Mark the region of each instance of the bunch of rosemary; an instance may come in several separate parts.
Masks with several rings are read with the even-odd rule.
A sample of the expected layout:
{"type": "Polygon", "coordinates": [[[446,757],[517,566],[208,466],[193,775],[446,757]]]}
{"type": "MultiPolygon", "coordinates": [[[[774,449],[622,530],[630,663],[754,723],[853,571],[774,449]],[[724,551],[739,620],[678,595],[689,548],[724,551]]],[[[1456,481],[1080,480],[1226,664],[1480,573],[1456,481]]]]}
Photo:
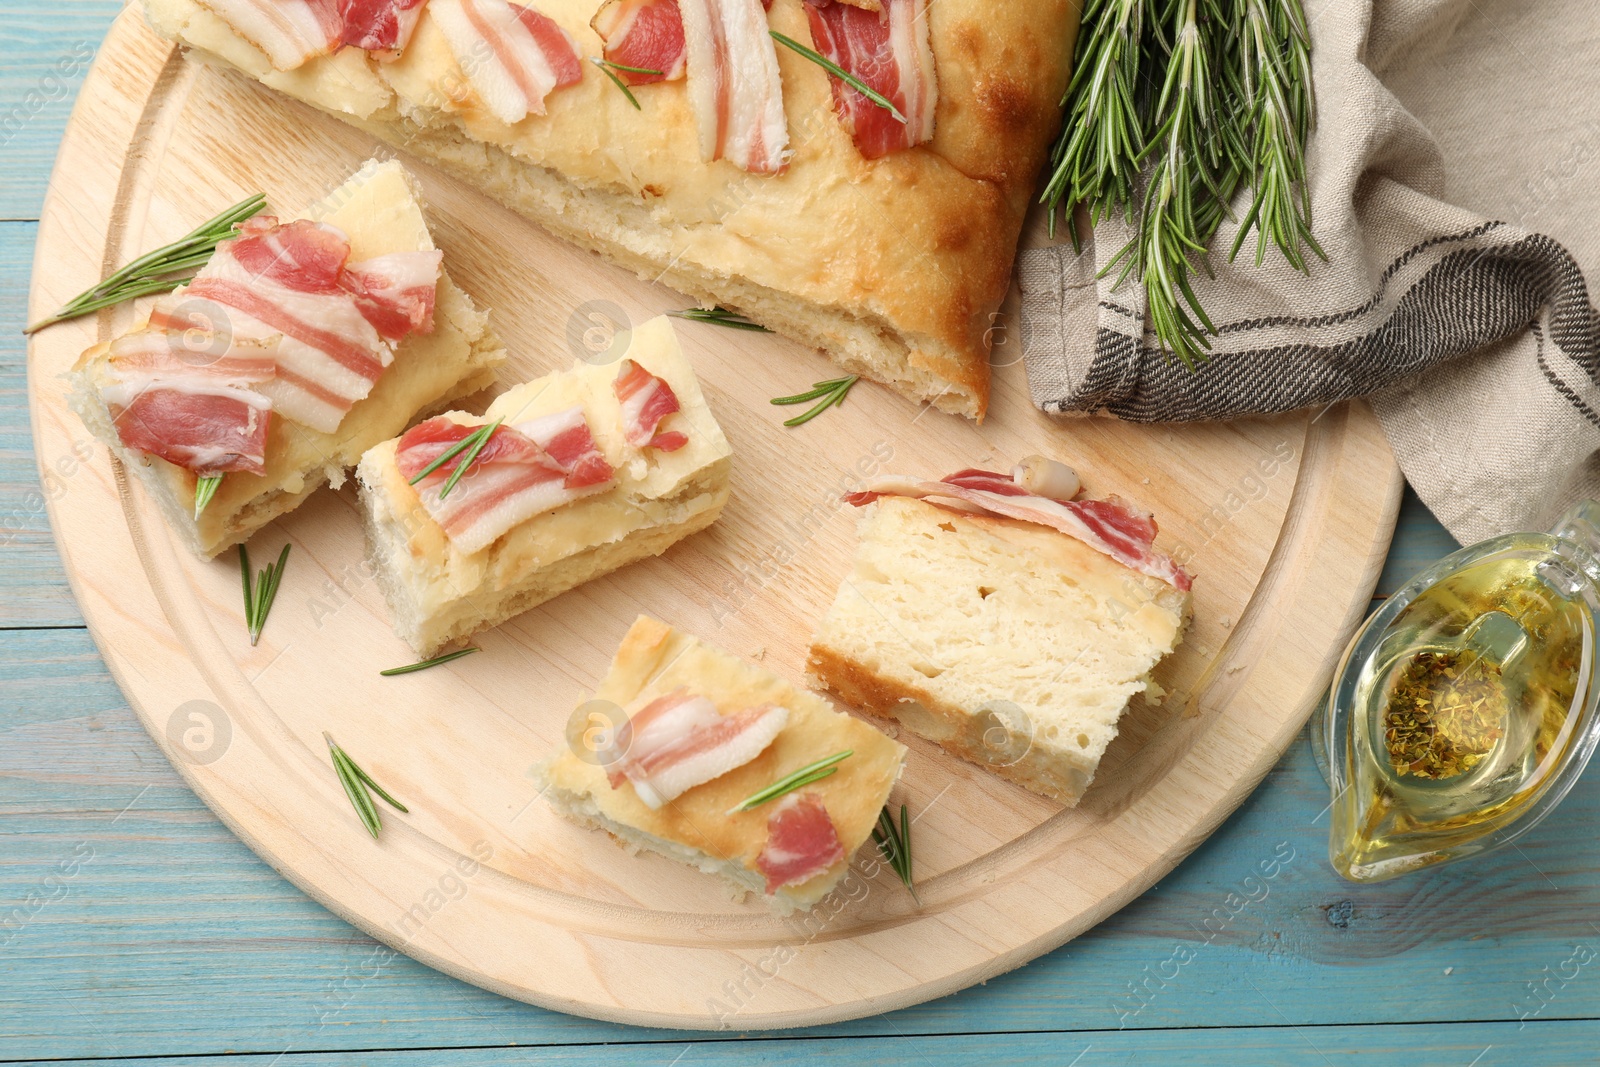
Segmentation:
{"type": "Polygon", "coordinates": [[[1208,248],[1242,186],[1253,191],[1229,256],[1235,257],[1252,231],[1256,233],[1255,260],[1261,264],[1270,241],[1297,270],[1307,271],[1301,243],[1326,260],[1310,231],[1311,207],[1305,181],[1304,147],[1315,118],[1309,31],[1300,0],[1086,0],[1072,77],[1064,102],[1067,124],[1052,153],[1053,173],[1041,200],[1051,208],[1052,231],[1057,207],[1084,204],[1093,225],[1120,210],[1137,232],[1100,272],[1120,269],[1117,285],[1132,276],[1145,285],[1151,322],[1161,343],[1191,368],[1204,356],[1216,329],[1190,286],[1189,270],[1198,265],[1209,273],[1208,248]]]}

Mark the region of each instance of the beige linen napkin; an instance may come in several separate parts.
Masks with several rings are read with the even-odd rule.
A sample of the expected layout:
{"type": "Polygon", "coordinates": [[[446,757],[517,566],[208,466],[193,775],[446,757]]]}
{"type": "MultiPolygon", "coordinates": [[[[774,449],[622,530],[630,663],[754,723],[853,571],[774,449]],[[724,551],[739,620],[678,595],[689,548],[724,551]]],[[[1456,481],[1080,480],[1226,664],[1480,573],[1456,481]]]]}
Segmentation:
{"type": "Polygon", "coordinates": [[[1103,223],[1081,257],[1068,244],[1028,251],[1021,257],[1022,341],[1033,399],[1047,413],[1106,413],[1140,422],[1209,419],[1324,405],[1352,396],[1370,396],[1406,477],[1447,528],[1465,543],[1514,529],[1544,529],[1570,502],[1600,493],[1600,326],[1582,272],[1600,272],[1600,7],[1588,0],[1309,0],[1319,121],[1309,151],[1315,232],[1330,262],[1314,262],[1309,280],[1286,266],[1274,249],[1259,269],[1246,251],[1228,265],[1234,227],[1226,224],[1214,243],[1214,278],[1196,277],[1196,290],[1220,332],[1209,360],[1194,373],[1158,351],[1146,322],[1142,289],[1094,277],[1131,233],[1120,220],[1103,223]]]}

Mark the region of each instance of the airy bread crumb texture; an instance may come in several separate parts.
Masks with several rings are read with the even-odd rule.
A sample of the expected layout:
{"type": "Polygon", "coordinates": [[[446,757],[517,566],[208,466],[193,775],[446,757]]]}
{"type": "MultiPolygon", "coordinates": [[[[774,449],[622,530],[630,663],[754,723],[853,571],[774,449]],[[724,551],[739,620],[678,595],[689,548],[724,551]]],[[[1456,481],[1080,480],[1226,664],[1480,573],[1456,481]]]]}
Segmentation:
{"type": "Polygon", "coordinates": [[[917,500],[889,496],[868,507],[859,524],[859,544],[854,565],[812,642],[809,665],[813,680],[856,708],[896,719],[916,734],[1037,793],[1073,806],[1087,788],[1132,696],[1154,690],[1149,671],[1180,642],[1189,612],[1189,596],[1054,530],[1014,520],[957,514],[917,500]]]}

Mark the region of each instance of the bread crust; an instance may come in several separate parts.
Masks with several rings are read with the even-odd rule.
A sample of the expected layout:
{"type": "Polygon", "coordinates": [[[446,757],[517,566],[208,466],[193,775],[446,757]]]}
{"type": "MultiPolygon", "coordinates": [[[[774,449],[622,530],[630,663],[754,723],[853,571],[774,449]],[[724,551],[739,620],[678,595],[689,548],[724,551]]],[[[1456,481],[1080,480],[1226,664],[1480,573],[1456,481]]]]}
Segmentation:
{"type": "MultiPolygon", "coordinates": [[[[724,161],[702,163],[683,81],[636,88],[640,111],[587,63],[582,82],[551,94],[547,113],[508,127],[486,114],[427,14],[403,57],[385,64],[346,49],[288,73],[272,71],[264,57],[193,0],[145,0],[150,23],[164,35],[211,53],[264,82],[435,162],[553,231],[647,276],[661,278],[704,302],[728,304],[807,344],[825,348],[842,364],[946,410],[981,418],[988,402],[988,344],[1035,181],[1058,123],[1077,25],[1077,0],[1047,0],[995,5],[986,0],[939,0],[927,10],[939,88],[935,137],[928,145],[864,160],[833,113],[828,78],[818,66],[784,48],[777,49],[794,159],[780,176],[750,176],[724,161]]],[[[547,0],[539,7],[575,37],[581,55],[600,54],[601,42],[589,25],[595,0],[547,0]]],[[[771,27],[805,42],[810,30],[801,0],[775,0],[771,27]]]]}

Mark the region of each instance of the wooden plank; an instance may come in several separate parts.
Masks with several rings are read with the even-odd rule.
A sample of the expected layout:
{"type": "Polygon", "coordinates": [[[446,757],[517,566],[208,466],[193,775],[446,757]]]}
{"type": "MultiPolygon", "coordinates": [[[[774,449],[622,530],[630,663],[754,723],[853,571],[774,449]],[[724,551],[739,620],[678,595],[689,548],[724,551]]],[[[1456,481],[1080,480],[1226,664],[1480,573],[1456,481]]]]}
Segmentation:
{"type": "MultiPolygon", "coordinates": [[[[0,673],[0,924],[34,892],[59,893],[16,931],[0,926],[0,964],[29,974],[29,981],[0,985],[0,1048],[19,1058],[303,1049],[428,1048],[660,1040],[661,1034],[547,1012],[488,994],[379,947],[304,897],[240,844],[189,792],[126,707],[82,630],[8,633],[0,673]],[[82,842],[95,851],[60,891],[52,881],[82,842]]],[[[1539,1019],[1600,1016],[1600,985],[1591,966],[1572,963],[1576,946],[1600,946],[1591,918],[1600,903],[1600,845],[1590,830],[1600,816],[1600,780],[1583,780],[1566,803],[1521,845],[1470,867],[1365,887],[1341,883],[1325,865],[1325,790],[1302,738],[1247,804],[1187,862],[1138,901],[1065,948],[984,986],[884,1017],[804,1032],[819,1036],[1256,1026],[1539,1019]],[[1275,878],[1262,881],[1258,865],[1287,844],[1294,856],[1275,878]]]]}
{"type": "Polygon", "coordinates": [[[47,5],[30,0],[0,0],[0,83],[0,149],[6,160],[6,181],[0,184],[0,220],[36,219],[65,121],[90,61],[111,22],[123,5],[117,0],[55,0],[47,5]]]}
{"type": "Polygon", "coordinates": [[[1420,570],[1462,546],[1440,524],[1412,489],[1407,485],[1402,498],[1396,533],[1375,590],[1375,596],[1386,596],[1411,579],[1420,570]]]}
{"type": "MultiPolygon", "coordinates": [[[[69,590],[48,525],[44,491],[35,460],[28,417],[25,342],[21,334],[27,284],[37,226],[33,223],[0,222],[0,347],[0,547],[6,562],[3,573],[5,595],[0,598],[0,627],[81,625],[83,621],[69,590]]],[[[75,461],[51,479],[51,491],[58,494],[70,491],[81,468],[75,461]]]]}
{"type": "MultiPolygon", "coordinates": [[[[768,1067],[859,1064],[868,1058],[882,1063],[905,1062],[937,1067],[982,1063],[990,1067],[1026,1067],[1046,1063],[1085,1067],[1135,1063],[1181,1063],[1187,1067],[1234,1067],[1241,1063],[1272,1064],[1276,1067],[1320,1067],[1357,1060],[1422,1067],[1551,1067],[1591,1061],[1600,1026],[1593,1019],[1538,1023],[1520,1030],[1515,1023],[1378,1026],[1219,1028],[1176,1031],[1011,1034],[1001,1038],[970,1035],[927,1037],[897,1035],[876,1039],[765,1039],[752,1044],[666,1039],[607,1047],[482,1047],[454,1050],[384,1050],[342,1053],[288,1051],[272,1060],[275,1067],[412,1067],[489,1067],[536,1062],[542,1065],[632,1065],[648,1063],[685,1067],[750,1064],[755,1058],[768,1067]]],[[[209,1067],[214,1058],[161,1057],[153,1059],[111,1059],[96,1061],[108,1067],[154,1064],[160,1067],[209,1067]]]]}

